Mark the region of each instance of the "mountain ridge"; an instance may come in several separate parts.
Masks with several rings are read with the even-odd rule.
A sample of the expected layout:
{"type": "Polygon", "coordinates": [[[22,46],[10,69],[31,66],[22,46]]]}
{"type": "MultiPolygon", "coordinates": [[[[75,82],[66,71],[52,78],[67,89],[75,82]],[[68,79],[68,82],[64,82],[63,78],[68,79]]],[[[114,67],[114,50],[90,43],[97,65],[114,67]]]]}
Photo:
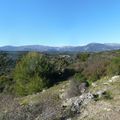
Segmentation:
{"type": "Polygon", "coordinates": [[[119,44],[115,43],[89,43],[89,44],[82,46],[68,46],[56,47],[41,45],[31,45],[15,46],[8,45],[6,46],[2,46],[0,47],[0,51],[31,51],[46,52],[98,52],[105,51],[116,50],[120,49],[120,44],[118,43],[119,44]]]}

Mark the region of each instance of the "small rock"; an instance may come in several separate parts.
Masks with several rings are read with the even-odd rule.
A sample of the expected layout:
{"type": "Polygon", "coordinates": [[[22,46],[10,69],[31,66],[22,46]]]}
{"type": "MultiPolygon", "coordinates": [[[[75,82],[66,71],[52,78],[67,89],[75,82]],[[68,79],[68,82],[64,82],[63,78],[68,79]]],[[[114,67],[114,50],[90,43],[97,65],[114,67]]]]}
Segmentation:
{"type": "Polygon", "coordinates": [[[66,119],[69,120],[73,120],[70,118],[66,119]]]}
{"type": "Polygon", "coordinates": [[[105,85],[109,85],[109,83],[105,82],[107,83],[102,83],[105,85]]]}
{"type": "Polygon", "coordinates": [[[43,89],[42,92],[43,93],[47,90],[43,89]]]}
{"type": "Polygon", "coordinates": [[[108,111],[108,112],[112,110],[109,108],[104,108],[104,110],[108,111]]]}
{"type": "Polygon", "coordinates": [[[116,76],[112,77],[109,81],[110,83],[115,82],[120,78],[120,76],[116,76]]]}
{"type": "Polygon", "coordinates": [[[92,86],[94,87],[98,86],[94,83],[92,83],[92,86]]]}
{"type": "Polygon", "coordinates": [[[89,103],[93,97],[94,96],[90,93],[86,93],[84,94],[80,95],[82,96],[75,97],[68,99],[65,100],[62,105],[63,108],[72,108],[70,110],[75,113],[79,114],[80,112],[81,107],[82,107],[89,103]]]}

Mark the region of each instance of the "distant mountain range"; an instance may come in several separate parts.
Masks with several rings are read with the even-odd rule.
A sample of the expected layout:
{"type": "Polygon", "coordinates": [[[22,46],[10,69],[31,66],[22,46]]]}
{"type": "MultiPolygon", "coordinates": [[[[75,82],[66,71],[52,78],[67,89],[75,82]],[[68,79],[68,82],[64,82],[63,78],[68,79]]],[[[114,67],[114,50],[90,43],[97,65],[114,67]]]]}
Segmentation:
{"type": "Polygon", "coordinates": [[[54,47],[39,45],[34,45],[18,46],[6,46],[0,47],[0,51],[33,51],[48,52],[96,52],[105,51],[116,50],[120,49],[120,44],[114,44],[110,43],[106,44],[96,43],[90,43],[90,44],[83,46],[74,46],[76,47],[72,46],[58,47],[54,47]]]}

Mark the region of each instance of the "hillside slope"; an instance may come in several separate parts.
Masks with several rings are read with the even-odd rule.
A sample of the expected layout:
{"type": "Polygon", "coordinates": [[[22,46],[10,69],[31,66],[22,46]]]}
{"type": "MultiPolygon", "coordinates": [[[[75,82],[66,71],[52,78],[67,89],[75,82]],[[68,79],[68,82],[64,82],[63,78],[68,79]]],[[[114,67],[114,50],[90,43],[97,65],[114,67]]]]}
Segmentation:
{"type": "Polygon", "coordinates": [[[80,118],[79,116],[77,120],[119,120],[120,118],[120,78],[119,76],[115,76],[111,78],[107,78],[101,79],[102,80],[96,82],[90,87],[89,92],[93,93],[91,94],[96,94],[96,93],[100,96],[95,96],[97,97],[95,101],[93,100],[87,105],[86,106],[81,113],[80,118]]]}
{"type": "Polygon", "coordinates": [[[1,100],[0,107],[0,120],[119,120],[120,116],[120,76],[115,76],[111,78],[110,77],[106,77],[94,83],[92,83],[91,87],[84,93],[82,95],[70,98],[65,97],[66,95],[67,90],[69,87],[69,81],[63,82],[47,90],[44,90],[43,92],[32,95],[27,96],[25,97],[15,98],[11,96],[7,95],[0,95],[0,102],[1,100]]]}

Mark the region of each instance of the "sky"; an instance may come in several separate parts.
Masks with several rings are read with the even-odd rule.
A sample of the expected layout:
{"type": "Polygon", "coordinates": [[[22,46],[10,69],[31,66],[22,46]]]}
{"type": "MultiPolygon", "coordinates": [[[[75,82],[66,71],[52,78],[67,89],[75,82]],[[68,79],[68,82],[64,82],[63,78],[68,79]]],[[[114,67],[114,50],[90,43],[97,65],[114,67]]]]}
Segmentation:
{"type": "Polygon", "coordinates": [[[0,46],[9,45],[19,46],[22,45],[37,45],[58,46],[69,46],[84,45],[90,43],[120,43],[120,0],[0,0],[0,46]]]}

